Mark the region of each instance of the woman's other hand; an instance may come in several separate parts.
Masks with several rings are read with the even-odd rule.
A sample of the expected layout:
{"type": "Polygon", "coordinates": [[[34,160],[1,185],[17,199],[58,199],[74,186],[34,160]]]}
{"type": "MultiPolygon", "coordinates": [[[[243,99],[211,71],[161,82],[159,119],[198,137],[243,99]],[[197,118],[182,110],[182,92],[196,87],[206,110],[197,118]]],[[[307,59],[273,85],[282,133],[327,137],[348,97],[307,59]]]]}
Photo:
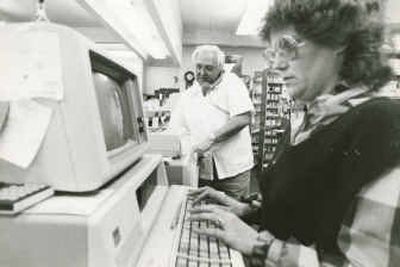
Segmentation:
{"type": "Polygon", "coordinates": [[[232,248],[246,255],[251,255],[254,245],[261,243],[257,240],[258,235],[257,231],[250,227],[234,214],[215,205],[204,205],[192,209],[189,220],[196,221],[208,220],[215,224],[216,227],[209,227],[205,228],[192,226],[195,232],[208,236],[218,238],[232,248]]]}
{"type": "Polygon", "coordinates": [[[207,186],[198,189],[190,192],[187,196],[194,198],[193,202],[193,206],[197,205],[203,200],[223,206],[223,209],[227,210],[231,212],[240,217],[245,215],[252,210],[249,205],[241,202],[233,198],[228,196],[224,193],[207,186]]]}

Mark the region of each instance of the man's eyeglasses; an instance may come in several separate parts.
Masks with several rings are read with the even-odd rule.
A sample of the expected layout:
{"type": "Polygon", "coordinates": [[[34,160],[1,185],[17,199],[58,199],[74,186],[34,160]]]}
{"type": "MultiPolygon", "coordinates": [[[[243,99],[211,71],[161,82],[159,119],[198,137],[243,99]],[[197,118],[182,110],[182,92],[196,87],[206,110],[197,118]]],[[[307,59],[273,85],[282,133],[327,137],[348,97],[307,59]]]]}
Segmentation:
{"type": "Polygon", "coordinates": [[[298,58],[298,49],[306,44],[305,43],[305,42],[298,40],[294,37],[289,35],[284,35],[275,43],[273,47],[269,47],[264,51],[263,55],[265,59],[271,62],[276,62],[277,59],[284,60],[285,62],[289,62],[294,60],[298,58]]]}

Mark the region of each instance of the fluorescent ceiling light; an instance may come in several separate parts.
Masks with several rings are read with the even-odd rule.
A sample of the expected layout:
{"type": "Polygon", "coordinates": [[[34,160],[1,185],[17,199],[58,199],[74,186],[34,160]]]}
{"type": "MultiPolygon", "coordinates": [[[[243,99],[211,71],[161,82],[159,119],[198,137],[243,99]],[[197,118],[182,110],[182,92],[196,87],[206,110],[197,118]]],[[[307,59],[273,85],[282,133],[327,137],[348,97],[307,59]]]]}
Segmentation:
{"type": "Polygon", "coordinates": [[[120,17],[122,23],[125,27],[126,31],[136,37],[137,41],[143,49],[147,51],[150,55],[156,59],[163,59],[167,57],[169,53],[146,7],[143,0],[108,0],[106,4],[110,7],[110,12],[114,12],[116,16],[120,17]]]}
{"type": "Polygon", "coordinates": [[[150,15],[148,10],[145,5],[144,0],[78,0],[81,2],[85,3],[91,10],[96,12],[100,18],[114,30],[125,42],[142,56],[145,58],[149,55],[156,59],[163,59],[170,55],[166,47],[164,41],[161,37],[155,24],[150,15]]]}
{"type": "Polygon", "coordinates": [[[246,9],[238,26],[236,33],[238,35],[258,35],[260,28],[262,25],[262,21],[266,13],[273,2],[273,0],[247,0],[247,5],[246,9]]]}

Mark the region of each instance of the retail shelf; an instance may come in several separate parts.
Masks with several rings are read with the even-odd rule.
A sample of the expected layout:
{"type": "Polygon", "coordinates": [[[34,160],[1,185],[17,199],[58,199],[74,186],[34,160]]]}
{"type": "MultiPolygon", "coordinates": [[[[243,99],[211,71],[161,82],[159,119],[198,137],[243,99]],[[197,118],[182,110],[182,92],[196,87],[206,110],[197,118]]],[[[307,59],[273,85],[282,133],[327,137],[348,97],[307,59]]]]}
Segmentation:
{"type": "Polygon", "coordinates": [[[253,121],[253,128],[258,130],[256,131],[252,130],[252,141],[254,154],[256,153],[255,158],[262,159],[258,166],[262,169],[269,163],[274,160],[275,155],[279,149],[281,140],[284,135],[286,126],[288,126],[282,121],[290,119],[290,111],[288,115],[285,110],[288,110],[287,101],[282,100],[282,95],[284,91],[284,84],[275,73],[271,73],[268,69],[261,72],[255,72],[253,81],[258,81],[253,86],[254,91],[252,95],[252,99],[255,107],[255,113],[253,121]],[[257,150],[255,147],[257,144],[257,150]]]}

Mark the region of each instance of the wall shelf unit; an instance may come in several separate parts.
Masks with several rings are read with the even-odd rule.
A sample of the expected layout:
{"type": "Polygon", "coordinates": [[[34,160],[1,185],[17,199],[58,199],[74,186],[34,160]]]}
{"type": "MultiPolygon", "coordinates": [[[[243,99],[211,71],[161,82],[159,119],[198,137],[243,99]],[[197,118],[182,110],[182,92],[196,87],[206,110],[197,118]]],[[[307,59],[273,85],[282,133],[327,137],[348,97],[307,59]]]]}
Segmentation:
{"type": "Polygon", "coordinates": [[[268,69],[262,71],[258,71],[254,73],[253,81],[252,100],[255,107],[255,113],[251,129],[252,137],[253,150],[259,170],[263,169],[273,162],[279,152],[281,145],[290,135],[290,106],[284,98],[284,84],[277,73],[275,73],[268,69]]]}

